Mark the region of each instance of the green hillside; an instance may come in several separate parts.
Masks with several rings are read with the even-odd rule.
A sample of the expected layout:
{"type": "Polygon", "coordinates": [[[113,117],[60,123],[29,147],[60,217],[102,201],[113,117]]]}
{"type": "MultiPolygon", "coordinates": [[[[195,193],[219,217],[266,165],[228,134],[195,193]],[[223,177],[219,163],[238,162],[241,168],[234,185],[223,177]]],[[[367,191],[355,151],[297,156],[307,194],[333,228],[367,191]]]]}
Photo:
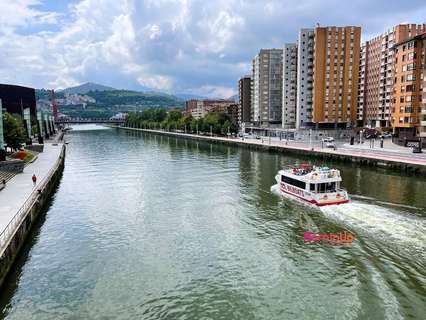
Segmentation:
{"type": "MultiPolygon", "coordinates": [[[[72,117],[95,118],[108,118],[120,112],[141,111],[150,108],[180,108],[184,106],[184,101],[174,96],[155,92],[141,92],[126,90],[117,90],[101,91],[98,90],[94,91],[90,91],[84,94],[95,99],[97,103],[87,104],[85,108],[81,105],[63,105],[59,104],[59,112],[72,117]]],[[[36,89],[36,100],[50,100],[51,94],[50,90],[40,89],[36,89]]],[[[64,91],[60,91],[55,94],[58,99],[64,99],[64,91]]]]}
{"type": "Polygon", "coordinates": [[[138,106],[146,108],[147,107],[164,107],[168,108],[173,107],[181,107],[184,105],[184,101],[178,98],[173,96],[160,93],[148,93],[126,90],[114,90],[110,91],[91,91],[86,94],[92,97],[97,100],[96,105],[99,106],[124,106],[122,105],[138,106]]]}

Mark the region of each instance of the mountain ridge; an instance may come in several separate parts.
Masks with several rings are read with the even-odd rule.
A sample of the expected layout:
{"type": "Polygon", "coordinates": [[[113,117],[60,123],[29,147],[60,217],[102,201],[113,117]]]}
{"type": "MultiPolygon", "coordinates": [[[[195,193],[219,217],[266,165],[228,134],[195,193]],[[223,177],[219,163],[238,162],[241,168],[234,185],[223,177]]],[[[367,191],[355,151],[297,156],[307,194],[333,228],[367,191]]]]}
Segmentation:
{"type": "Polygon", "coordinates": [[[58,91],[61,92],[71,94],[86,94],[91,91],[112,91],[119,90],[112,87],[107,86],[98,84],[91,82],[87,82],[73,87],[66,88],[58,91]]]}

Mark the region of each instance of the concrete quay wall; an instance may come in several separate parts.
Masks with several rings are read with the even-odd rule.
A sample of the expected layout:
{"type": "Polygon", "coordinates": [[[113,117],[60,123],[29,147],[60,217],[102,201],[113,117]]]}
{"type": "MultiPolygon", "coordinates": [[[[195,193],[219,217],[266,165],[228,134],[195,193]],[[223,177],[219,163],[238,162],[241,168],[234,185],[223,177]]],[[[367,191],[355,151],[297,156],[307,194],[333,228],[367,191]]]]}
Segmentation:
{"type": "Polygon", "coordinates": [[[147,132],[151,133],[200,141],[205,141],[213,143],[238,146],[251,149],[281,153],[298,156],[309,157],[333,161],[358,163],[358,164],[362,165],[387,168],[393,170],[426,175],[426,165],[419,164],[403,161],[393,160],[374,155],[368,156],[353,154],[348,154],[336,152],[330,152],[319,150],[311,150],[303,148],[281,145],[270,145],[266,143],[263,144],[254,142],[217,137],[204,136],[164,131],[145,129],[122,127],[115,127],[124,130],[147,132]]]}
{"type": "Polygon", "coordinates": [[[43,181],[31,195],[11,222],[8,228],[5,230],[0,242],[0,289],[4,281],[28,235],[32,227],[36,221],[40,213],[51,198],[61,178],[64,166],[65,156],[65,145],[63,145],[57,161],[53,166],[49,173],[43,181]]]}

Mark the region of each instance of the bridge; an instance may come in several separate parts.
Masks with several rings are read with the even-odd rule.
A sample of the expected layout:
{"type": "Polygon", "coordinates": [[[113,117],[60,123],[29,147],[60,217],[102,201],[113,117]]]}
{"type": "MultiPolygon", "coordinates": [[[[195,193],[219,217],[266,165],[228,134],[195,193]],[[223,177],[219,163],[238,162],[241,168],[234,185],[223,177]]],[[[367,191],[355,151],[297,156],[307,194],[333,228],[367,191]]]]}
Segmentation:
{"type": "Polygon", "coordinates": [[[58,119],[54,122],[57,124],[124,124],[126,120],[124,119],[119,119],[99,118],[64,118],[62,119],[58,119]]]}

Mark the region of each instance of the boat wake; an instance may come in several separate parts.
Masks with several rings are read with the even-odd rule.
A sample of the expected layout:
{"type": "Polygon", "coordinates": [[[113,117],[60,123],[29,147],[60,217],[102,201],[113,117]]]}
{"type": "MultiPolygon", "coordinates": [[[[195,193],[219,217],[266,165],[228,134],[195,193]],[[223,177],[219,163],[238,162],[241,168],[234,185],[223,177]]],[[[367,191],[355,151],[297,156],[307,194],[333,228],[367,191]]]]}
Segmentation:
{"type": "Polygon", "coordinates": [[[349,203],[337,206],[322,207],[320,210],[326,217],[345,224],[359,232],[365,232],[375,237],[390,243],[398,243],[411,248],[424,252],[426,249],[426,220],[411,214],[372,204],[364,203],[357,201],[353,201],[349,203]]]}
{"type": "MultiPolygon", "coordinates": [[[[350,203],[320,207],[317,207],[325,217],[350,228],[355,232],[366,233],[384,241],[402,244],[421,251],[426,251],[426,220],[403,210],[405,208],[415,208],[408,206],[384,203],[386,206],[377,205],[381,202],[370,203],[359,200],[352,200],[350,203]]],[[[275,194],[280,195],[279,189],[279,185],[274,185],[270,190],[275,194]]]]}

